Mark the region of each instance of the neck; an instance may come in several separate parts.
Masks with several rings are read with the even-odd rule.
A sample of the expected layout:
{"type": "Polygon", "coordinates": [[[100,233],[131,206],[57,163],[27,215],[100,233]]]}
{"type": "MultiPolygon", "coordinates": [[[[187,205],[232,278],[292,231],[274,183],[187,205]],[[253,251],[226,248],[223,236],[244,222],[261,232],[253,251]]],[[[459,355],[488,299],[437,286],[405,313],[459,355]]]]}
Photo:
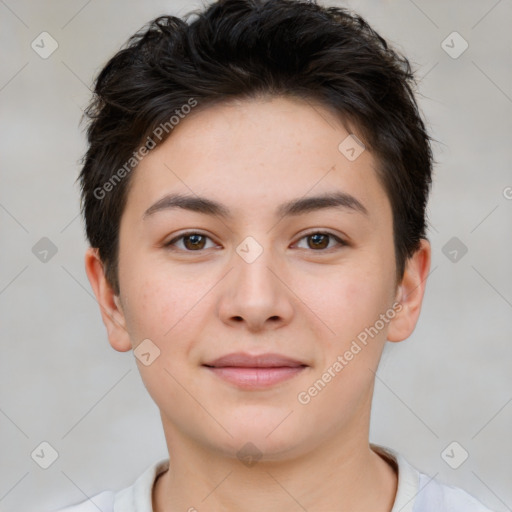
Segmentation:
{"type": "Polygon", "coordinates": [[[351,428],[344,429],[324,443],[300,455],[276,460],[260,460],[253,465],[246,465],[236,458],[202,446],[163,422],[170,455],[170,469],[158,478],[153,491],[153,511],[158,512],[223,512],[228,511],[261,512],[281,512],[285,510],[305,510],[309,512],[365,510],[377,512],[391,512],[397,489],[397,475],[394,468],[380,456],[370,449],[368,441],[369,413],[362,429],[360,421],[351,428]]]}

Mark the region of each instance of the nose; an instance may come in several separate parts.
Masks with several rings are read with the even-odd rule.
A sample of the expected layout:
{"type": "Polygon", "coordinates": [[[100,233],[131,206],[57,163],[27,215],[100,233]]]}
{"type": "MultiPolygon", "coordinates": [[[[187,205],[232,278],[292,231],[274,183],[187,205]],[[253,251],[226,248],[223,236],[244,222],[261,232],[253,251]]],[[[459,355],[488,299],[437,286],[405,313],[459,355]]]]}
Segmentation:
{"type": "Polygon", "coordinates": [[[294,310],[292,301],[293,293],[288,286],[285,273],[272,257],[271,250],[264,250],[255,261],[246,260],[237,253],[233,255],[232,263],[234,267],[223,282],[222,294],[218,304],[218,314],[223,322],[232,326],[240,326],[252,332],[256,332],[268,329],[277,329],[289,323],[292,319],[294,310]]]}

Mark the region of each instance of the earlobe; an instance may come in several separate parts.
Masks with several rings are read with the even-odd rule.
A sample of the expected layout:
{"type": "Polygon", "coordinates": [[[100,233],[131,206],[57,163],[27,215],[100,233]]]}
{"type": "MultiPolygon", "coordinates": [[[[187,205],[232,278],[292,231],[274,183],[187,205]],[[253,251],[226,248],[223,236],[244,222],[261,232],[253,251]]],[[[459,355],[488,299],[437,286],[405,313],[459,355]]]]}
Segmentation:
{"type": "Polygon", "coordinates": [[[109,341],[112,347],[117,351],[124,352],[132,349],[131,342],[126,327],[126,322],[123,310],[122,311],[120,298],[115,295],[111,286],[108,282],[105,276],[103,264],[99,256],[98,249],[89,247],[85,254],[85,270],[99,306],[103,322],[107,330],[109,341]]]}
{"type": "Polygon", "coordinates": [[[417,323],[419,316],[426,286],[426,282],[430,268],[431,258],[431,249],[430,244],[427,239],[422,239],[419,248],[406,262],[406,266],[402,280],[398,287],[396,300],[401,306],[400,310],[390,323],[387,336],[388,341],[396,342],[403,341],[411,335],[417,323]]]}

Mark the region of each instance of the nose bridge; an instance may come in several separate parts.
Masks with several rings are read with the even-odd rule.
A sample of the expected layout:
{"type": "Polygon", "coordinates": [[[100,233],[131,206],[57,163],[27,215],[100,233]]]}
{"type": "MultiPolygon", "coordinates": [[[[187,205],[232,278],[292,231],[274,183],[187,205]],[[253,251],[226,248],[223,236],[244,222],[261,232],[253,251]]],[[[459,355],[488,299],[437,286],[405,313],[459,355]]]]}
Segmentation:
{"type": "Polygon", "coordinates": [[[267,245],[263,246],[254,237],[248,237],[237,247],[232,259],[233,268],[221,299],[220,312],[223,321],[228,322],[244,320],[251,329],[262,328],[268,319],[285,321],[290,319],[292,308],[286,287],[278,277],[280,264],[276,259],[275,251],[267,245]]]}
{"type": "Polygon", "coordinates": [[[275,286],[274,282],[276,278],[274,274],[271,270],[276,264],[274,252],[268,243],[265,246],[253,237],[246,237],[239,245],[236,249],[236,253],[233,257],[233,261],[235,268],[234,276],[235,282],[235,288],[242,293],[273,293],[275,286]]]}

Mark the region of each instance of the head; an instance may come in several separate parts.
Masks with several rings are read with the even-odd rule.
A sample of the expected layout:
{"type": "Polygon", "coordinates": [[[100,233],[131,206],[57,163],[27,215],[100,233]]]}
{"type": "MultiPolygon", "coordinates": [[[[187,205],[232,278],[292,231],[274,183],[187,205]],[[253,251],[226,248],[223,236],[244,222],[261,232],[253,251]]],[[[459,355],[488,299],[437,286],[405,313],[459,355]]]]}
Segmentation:
{"type": "Polygon", "coordinates": [[[108,62],[97,78],[94,97],[89,108],[88,147],[80,177],[86,232],[91,247],[86,256],[86,270],[99,302],[112,347],[125,352],[144,342],[156,358],[147,366],[138,360],[142,377],[170,432],[189,432],[194,439],[231,451],[250,440],[271,457],[279,453],[307,450],[338,430],[353,428],[369,408],[374,375],[386,340],[400,341],[410,336],[418,317],[430,261],[425,212],[431,180],[432,157],[429,140],[413,94],[414,79],[408,60],[396,53],[363,19],[340,8],[325,8],[310,2],[290,0],[226,0],[211,5],[190,22],[166,15],[153,21],[108,62]],[[297,375],[268,388],[246,390],[220,379],[207,363],[231,352],[284,354],[303,364],[297,375]],[[298,412],[270,437],[266,435],[292,407],[298,412]],[[190,399],[190,394],[214,410],[215,421],[190,399]],[[316,391],[307,391],[320,378],[316,391]]]}

